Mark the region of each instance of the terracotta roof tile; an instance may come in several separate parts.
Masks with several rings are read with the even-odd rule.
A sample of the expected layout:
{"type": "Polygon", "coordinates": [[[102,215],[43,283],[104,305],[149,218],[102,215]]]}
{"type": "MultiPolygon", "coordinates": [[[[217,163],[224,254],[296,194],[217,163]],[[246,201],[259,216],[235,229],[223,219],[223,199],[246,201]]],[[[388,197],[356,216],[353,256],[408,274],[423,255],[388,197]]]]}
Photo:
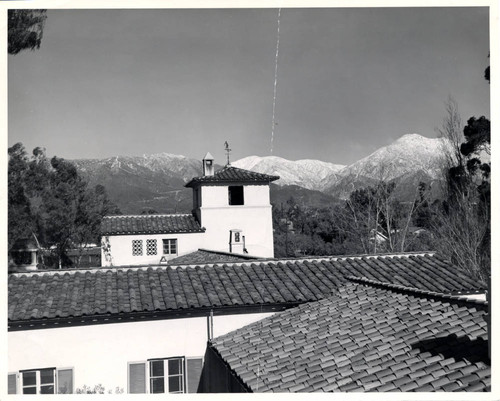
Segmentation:
{"type": "MultiPolygon", "coordinates": [[[[237,375],[255,377],[257,368],[262,365],[254,361],[264,361],[268,374],[274,375],[273,369],[286,367],[281,379],[270,384],[265,391],[294,391],[298,383],[308,383],[307,391],[486,391],[491,375],[489,365],[486,325],[484,318],[487,312],[487,303],[477,304],[463,299],[387,285],[363,283],[350,283],[345,285],[329,297],[290,309],[215,339],[211,345],[219,352],[237,375]],[[459,338],[456,334],[464,325],[477,332],[477,339],[466,336],[459,338]],[[314,366],[313,372],[321,372],[325,380],[309,380],[310,369],[298,368],[308,365],[314,366]],[[385,336],[374,341],[363,329],[385,331],[385,336]],[[281,350],[285,341],[290,352],[285,354],[274,351],[281,350]],[[418,333],[408,340],[403,339],[409,330],[418,333]],[[329,336],[317,336],[321,329],[323,333],[326,327],[327,332],[337,334],[329,336]],[[398,315],[404,316],[396,326],[392,317],[398,315]],[[238,364],[233,366],[228,359],[229,355],[238,360],[238,364]],[[258,343],[252,342],[253,337],[267,339],[258,343]],[[438,332],[428,330],[429,325],[440,328],[438,332]],[[249,348],[253,351],[253,360],[247,358],[249,348]],[[441,314],[429,314],[433,310],[439,310],[441,314]],[[454,325],[447,324],[448,320],[456,321],[454,325]],[[475,326],[467,325],[471,321],[475,322],[475,326]]],[[[251,383],[245,382],[255,391],[251,383]]]]}
{"type": "MultiPolygon", "coordinates": [[[[394,276],[403,277],[413,287],[426,294],[430,294],[429,288],[416,279],[422,265],[433,266],[436,272],[435,281],[440,281],[449,293],[480,291],[482,287],[473,279],[466,276],[450,286],[446,273],[456,268],[434,255],[388,256],[336,258],[279,260],[253,260],[234,263],[187,266],[183,267],[159,266],[40,272],[11,274],[8,281],[9,301],[8,314],[10,322],[29,322],[33,320],[90,316],[107,314],[114,315],[137,312],[169,311],[195,308],[249,305],[283,304],[287,305],[320,300],[339,290],[350,280],[375,284],[381,282],[359,278],[369,276],[368,272],[380,269],[376,275],[391,283],[394,276]],[[400,259],[406,259],[403,268],[400,259]]],[[[427,331],[439,332],[445,324],[438,321],[437,316],[447,316],[446,323],[466,331],[471,338],[481,337],[480,320],[467,321],[461,326],[456,324],[469,309],[455,305],[456,311],[441,301],[433,301],[432,306],[419,312],[419,320],[408,330],[403,321],[414,314],[413,307],[403,308],[387,305],[385,317],[391,320],[391,326],[375,326],[368,315],[364,323],[354,327],[340,326],[340,334],[364,334],[363,338],[358,338],[358,343],[380,341],[391,332],[407,330],[399,335],[406,341],[427,331]]],[[[390,301],[396,304],[407,295],[401,294],[390,301]]],[[[367,310],[363,304],[350,306],[362,312],[367,310]]],[[[366,300],[371,297],[376,288],[372,288],[365,295],[366,300]]],[[[330,335],[324,331],[317,334],[325,339],[330,335]]],[[[339,341],[341,345],[350,342],[347,338],[339,341]]],[[[398,348],[393,348],[389,351],[397,355],[398,348]]],[[[345,301],[344,308],[350,307],[345,301]]],[[[393,288],[406,288],[399,285],[393,288]]]]}
{"type": "Polygon", "coordinates": [[[227,166],[216,172],[213,176],[205,176],[195,177],[184,186],[189,187],[193,187],[201,184],[206,185],[215,185],[219,183],[226,183],[224,184],[233,183],[260,184],[269,183],[277,180],[281,177],[259,173],[234,167],[230,166],[227,166]]]}
{"type": "Polygon", "coordinates": [[[128,215],[106,216],[102,219],[101,226],[101,235],[120,235],[143,234],[197,233],[205,232],[193,215],[185,214],[153,214],[151,215],[128,215]]]}

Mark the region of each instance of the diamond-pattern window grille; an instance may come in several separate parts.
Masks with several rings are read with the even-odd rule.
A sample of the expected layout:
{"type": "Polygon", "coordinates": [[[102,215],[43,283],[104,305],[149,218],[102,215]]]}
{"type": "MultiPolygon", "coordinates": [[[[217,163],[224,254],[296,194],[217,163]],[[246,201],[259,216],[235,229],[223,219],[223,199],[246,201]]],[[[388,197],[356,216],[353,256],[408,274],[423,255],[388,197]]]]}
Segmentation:
{"type": "Polygon", "coordinates": [[[142,240],[132,240],[132,255],[135,256],[142,256],[143,253],[142,248],[142,240]]]}
{"type": "Polygon", "coordinates": [[[157,240],[153,239],[151,240],[146,240],[146,247],[147,255],[157,255],[157,240]]]}

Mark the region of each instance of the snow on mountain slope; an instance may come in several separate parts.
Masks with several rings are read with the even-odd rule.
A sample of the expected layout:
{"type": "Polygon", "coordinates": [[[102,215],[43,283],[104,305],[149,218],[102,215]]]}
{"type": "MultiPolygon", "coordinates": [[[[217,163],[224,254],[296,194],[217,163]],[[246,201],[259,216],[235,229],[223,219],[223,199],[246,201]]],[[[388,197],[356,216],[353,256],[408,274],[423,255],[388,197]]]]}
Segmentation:
{"type": "Polygon", "coordinates": [[[391,144],[387,146],[380,148],[368,156],[346,167],[337,173],[341,177],[347,176],[358,177],[362,176],[377,180],[383,180],[388,181],[415,171],[422,171],[431,177],[435,179],[439,177],[441,173],[443,156],[443,152],[449,144],[446,139],[440,138],[429,138],[416,134],[406,134],[391,144]]]}
{"type": "Polygon", "coordinates": [[[275,183],[279,185],[297,185],[308,189],[319,190],[324,190],[326,184],[332,176],[345,166],[320,161],[307,159],[295,161],[291,161],[280,157],[274,156],[261,157],[257,156],[250,156],[231,163],[232,166],[261,173],[280,176],[280,180],[275,183]]]}
{"type": "Polygon", "coordinates": [[[186,182],[190,180],[192,177],[200,175],[202,167],[201,161],[188,158],[184,156],[165,153],[137,156],[117,156],[104,159],[85,159],[73,160],[80,170],[91,177],[103,171],[111,174],[126,173],[131,173],[136,175],[163,174],[179,178],[186,182]]]}

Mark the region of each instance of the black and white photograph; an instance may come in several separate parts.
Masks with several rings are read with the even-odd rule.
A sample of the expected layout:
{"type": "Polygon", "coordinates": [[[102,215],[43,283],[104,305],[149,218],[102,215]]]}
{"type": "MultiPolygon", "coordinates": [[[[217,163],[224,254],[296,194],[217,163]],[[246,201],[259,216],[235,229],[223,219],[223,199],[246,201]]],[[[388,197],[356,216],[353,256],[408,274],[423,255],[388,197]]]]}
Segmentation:
{"type": "Polygon", "coordinates": [[[38,1],[7,1],[1,5],[5,29],[5,123],[7,152],[5,158],[5,282],[5,368],[0,397],[17,394],[103,394],[202,393],[347,393],[416,392],[432,400],[432,393],[485,393],[479,399],[494,399],[497,390],[492,378],[492,282],[492,262],[499,259],[492,240],[492,160],[491,151],[492,89],[490,77],[498,58],[498,8],[496,2],[435,6],[392,4],[352,6],[264,4],[232,6],[152,4],[66,2],[58,6],[38,1]]]}

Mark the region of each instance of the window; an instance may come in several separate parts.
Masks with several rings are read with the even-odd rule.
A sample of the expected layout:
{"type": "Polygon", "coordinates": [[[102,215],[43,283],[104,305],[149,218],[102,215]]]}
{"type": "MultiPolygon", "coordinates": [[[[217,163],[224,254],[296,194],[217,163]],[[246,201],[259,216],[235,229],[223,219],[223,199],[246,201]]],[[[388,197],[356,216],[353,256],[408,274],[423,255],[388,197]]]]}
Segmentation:
{"type": "Polygon", "coordinates": [[[50,368],[48,369],[43,369],[30,371],[26,371],[22,372],[22,394],[55,394],[55,369],[50,368]]]}
{"type": "Polygon", "coordinates": [[[8,375],[8,394],[16,394],[18,391],[18,379],[19,381],[20,389],[19,389],[22,394],[69,394],[73,393],[73,369],[70,368],[66,369],[45,368],[43,369],[25,370],[18,373],[12,373],[8,375]]]}
{"type": "Polygon", "coordinates": [[[32,263],[32,252],[30,251],[12,251],[11,254],[15,264],[18,265],[28,265],[32,263]]]}
{"type": "Polygon", "coordinates": [[[147,255],[157,255],[157,240],[153,239],[149,239],[151,240],[146,240],[146,251],[147,255]]]}
{"type": "Polygon", "coordinates": [[[197,392],[203,364],[202,358],[173,357],[169,358],[154,359],[142,362],[134,362],[128,364],[128,387],[129,393],[193,393],[197,392]]]}
{"type": "Polygon", "coordinates": [[[149,362],[150,374],[150,393],[184,393],[184,358],[169,358],[171,359],[155,360],[149,362]]]}
{"type": "Polygon", "coordinates": [[[163,254],[177,254],[177,239],[163,239],[163,254]]]}
{"type": "Polygon", "coordinates": [[[240,242],[240,232],[235,232],[235,242],[240,242]]]}
{"type": "Polygon", "coordinates": [[[132,255],[135,256],[142,256],[142,240],[132,240],[132,255]]]}
{"type": "Polygon", "coordinates": [[[243,186],[228,186],[229,205],[244,205],[244,195],[243,186]]]}

